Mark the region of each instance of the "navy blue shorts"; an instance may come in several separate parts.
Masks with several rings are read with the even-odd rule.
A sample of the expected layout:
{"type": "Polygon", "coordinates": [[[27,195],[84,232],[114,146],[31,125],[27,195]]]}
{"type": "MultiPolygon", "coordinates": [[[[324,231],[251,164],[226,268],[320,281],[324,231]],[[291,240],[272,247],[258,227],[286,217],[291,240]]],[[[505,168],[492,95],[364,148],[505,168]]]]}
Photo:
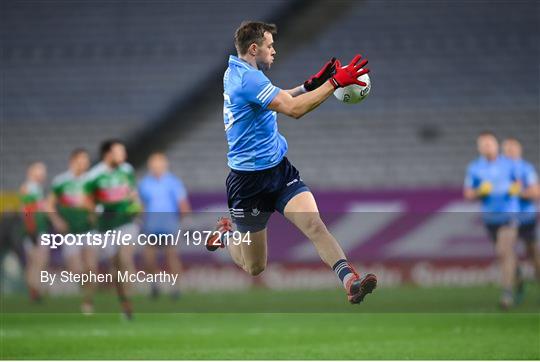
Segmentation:
{"type": "Polygon", "coordinates": [[[505,225],[495,224],[485,224],[486,229],[490,240],[495,243],[497,240],[498,232],[501,227],[505,225]]]}
{"type": "Polygon", "coordinates": [[[489,237],[492,242],[495,243],[497,242],[499,230],[503,227],[509,226],[513,226],[513,222],[509,221],[505,223],[495,224],[485,224],[486,229],[489,237]]]}
{"type": "Polygon", "coordinates": [[[298,171],[285,157],[279,164],[269,169],[258,171],[243,171],[231,170],[226,181],[228,205],[232,220],[236,225],[239,232],[256,232],[265,228],[271,215],[275,211],[282,213],[287,203],[296,195],[309,189],[302,180],[298,171]]]}

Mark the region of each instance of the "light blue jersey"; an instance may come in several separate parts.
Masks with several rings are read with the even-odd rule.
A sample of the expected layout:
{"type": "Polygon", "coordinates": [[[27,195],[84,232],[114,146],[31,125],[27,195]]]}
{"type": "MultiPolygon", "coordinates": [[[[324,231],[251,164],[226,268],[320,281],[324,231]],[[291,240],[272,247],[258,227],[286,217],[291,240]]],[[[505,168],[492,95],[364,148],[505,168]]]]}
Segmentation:
{"type": "MultiPolygon", "coordinates": [[[[529,187],[538,183],[538,176],[535,170],[533,165],[522,159],[514,160],[515,166],[516,168],[517,180],[521,182],[522,188],[525,189],[529,187]]],[[[536,218],[537,209],[534,201],[527,199],[519,198],[519,219],[520,224],[528,224],[534,222],[536,218]]]]}
{"type": "Polygon", "coordinates": [[[492,192],[481,200],[483,217],[484,222],[488,224],[503,224],[514,220],[518,210],[518,199],[509,195],[509,190],[512,183],[516,181],[516,170],[513,163],[503,156],[499,156],[496,160],[490,161],[484,157],[480,157],[469,164],[464,183],[466,187],[476,189],[484,182],[490,182],[492,185],[492,192]]]}
{"type": "Polygon", "coordinates": [[[180,209],[179,205],[180,201],[187,199],[187,192],[182,181],[171,173],[167,172],[158,178],[151,174],[146,175],[139,183],[138,187],[139,195],[144,207],[144,218],[143,231],[146,233],[176,233],[180,227],[180,209]]]}
{"type": "Polygon", "coordinates": [[[229,58],[229,65],[224,75],[224,122],[229,151],[227,155],[228,159],[228,164],[231,169],[242,171],[254,171],[267,169],[276,166],[284,157],[287,151],[287,143],[284,137],[278,132],[276,112],[267,109],[268,105],[281,90],[272,84],[262,71],[258,70],[232,54],[229,58]]]}

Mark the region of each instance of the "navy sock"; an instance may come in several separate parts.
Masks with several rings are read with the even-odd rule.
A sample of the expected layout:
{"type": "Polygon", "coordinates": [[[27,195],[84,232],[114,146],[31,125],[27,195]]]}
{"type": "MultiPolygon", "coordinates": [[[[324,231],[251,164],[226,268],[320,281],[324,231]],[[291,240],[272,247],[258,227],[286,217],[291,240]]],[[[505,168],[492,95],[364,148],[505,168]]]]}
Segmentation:
{"type": "Polygon", "coordinates": [[[344,259],[340,259],[340,260],[336,262],[332,268],[338,277],[344,285],[345,286],[346,286],[347,279],[348,281],[350,275],[354,275],[354,273],[349,263],[344,259]]]}

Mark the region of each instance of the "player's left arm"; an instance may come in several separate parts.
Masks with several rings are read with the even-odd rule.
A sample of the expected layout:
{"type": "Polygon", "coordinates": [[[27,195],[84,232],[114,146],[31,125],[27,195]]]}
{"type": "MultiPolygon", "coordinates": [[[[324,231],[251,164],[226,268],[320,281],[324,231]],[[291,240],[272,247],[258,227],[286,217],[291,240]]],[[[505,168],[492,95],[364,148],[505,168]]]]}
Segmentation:
{"type": "Polygon", "coordinates": [[[185,217],[191,214],[192,212],[192,208],[188,198],[187,200],[187,198],[180,200],[179,203],[180,214],[184,217],[185,217]]]}
{"type": "Polygon", "coordinates": [[[131,165],[127,163],[123,165],[127,173],[127,179],[130,190],[128,197],[132,203],[134,209],[139,210],[137,211],[142,211],[142,203],[140,199],[137,184],[135,173],[131,165]]]}
{"type": "Polygon", "coordinates": [[[538,176],[536,172],[532,166],[527,171],[525,175],[523,185],[523,189],[520,194],[520,197],[525,199],[536,200],[540,199],[540,185],[538,181],[538,176]]]}
{"type": "Polygon", "coordinates": [[[182,226],[186,229],[193,229],[194,223],[192,212],[192,207],[188,197],[187,189],[181,179],[175,177],[172,184],[172,189],[175,199],[177,203],[179,212],[178,214],[179,218],[182,222],[182,226]]]}
{"type": "Polygon", "coordinates": [[[177,203],[178,203],[178,207],[180,212],[180,216],[183,217],[189,216],[192,212],[192,208],[189,200],[187,190],[184,184],[181,179],[175,178],[173,182],[173,193],[177,203]]]}
{"type": "Polygon", "coordinates": [[[540,186],[538,183],[531,185],[525,189],[521,192],[520,197],[527,199],[534,200],[539,200],[540,198],[540,186]]]}
{"type": "Polygon", "coordinates": [[[62,233],[66,233],[69,229],[68,225],[64,219],[60,215],[57,210],[57,203],[58,199],[55,193],[51,192],[47,199],[46,205],[47,213],[48,217],[56,231],[62,233]]]}
{"type": "Polygon", "coordinates": [[[96,211],[97,201],[95,195],[97,188],[97,182],[95,177],[91,177],[90,178],[88,174],[83,187],[84,194],[83,195],[83,206],[88,212],[88,217],[91,224],[95,226],[97,219],[97,215],[96,211]]]}

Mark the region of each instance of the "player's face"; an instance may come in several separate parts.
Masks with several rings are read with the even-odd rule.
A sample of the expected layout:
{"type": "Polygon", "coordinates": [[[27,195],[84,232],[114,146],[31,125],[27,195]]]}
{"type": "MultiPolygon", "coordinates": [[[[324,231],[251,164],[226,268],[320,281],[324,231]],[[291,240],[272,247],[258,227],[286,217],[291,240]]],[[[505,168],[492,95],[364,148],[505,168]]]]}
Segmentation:
{"type": "Polygon", "coordinates": [[[257,66],[260,70],[269,70],[274,60],[274,55],[275,57],[276,52],[274,48],[274,43],[272,34],[268,32],[264,32],[264,39],[262,45],[257,47],[257,52],[255,58],[257,66]]]}
{"type": "Polygon", "coordinates": [[[115,165],[119,165],[125,162],[126,160],[127,155],[126,150],[124,145],[120,144],[114,144],[111,149],[110,152],[111,158],[111,162],[115,165]]]}
{"type": "Polygon", "coordinates": [[[154,155],[149,159],[148,164],[148,168],[152,174],[159,176],[165,173],[168,169],[168,161],[166,157],[164,155],[158,154],[159,155],[154,155]]]}
{"type": "Polygon", "coordinates": [[[79,153],[74,157],[72,159],[70,165],[72,169],[75,173],[79,174],[83,173],[87,171],[90,165],[90,160],[89,155],[85,152],[81,153],[79,153]]]}
{"type": "Polygon", "coordinates": [[[478,152],[482,155],[489,158],[495,158],[498,153],[498,141],[494,136],[490,135],[481,135],[477,140],[478,152]]]}
{"type": "Polygon", "coordinates": [[[29,173],[29,178],[35,182],[40,183],[44,183],[46,179],[47,175],[47,170],[45,164],[39,162],[30,166],[29,173]]]}
{"type": "Polygon", "coordinates": [[[510,158],[515,159],[521,158],[522,154],[522,148],[520,143],[514,140],[506,140],[503,144],[503,151],[505,155],[506,156],[510,158]]]}

